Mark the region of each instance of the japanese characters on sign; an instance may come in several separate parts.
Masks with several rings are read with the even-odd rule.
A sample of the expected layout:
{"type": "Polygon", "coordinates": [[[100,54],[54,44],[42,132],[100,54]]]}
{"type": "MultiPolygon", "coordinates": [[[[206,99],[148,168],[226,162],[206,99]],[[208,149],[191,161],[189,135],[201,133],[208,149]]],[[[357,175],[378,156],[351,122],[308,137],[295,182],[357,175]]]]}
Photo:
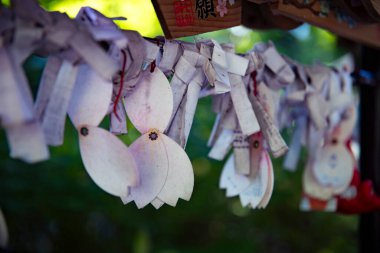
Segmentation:
{"type": "Polygon", "coordinates": [[[174,0],[173,7],[174,5],[174,10],[176,25],[180,27],[188,26],[194,24],[194,13],[192,4],[191,0],[174,0]]]}

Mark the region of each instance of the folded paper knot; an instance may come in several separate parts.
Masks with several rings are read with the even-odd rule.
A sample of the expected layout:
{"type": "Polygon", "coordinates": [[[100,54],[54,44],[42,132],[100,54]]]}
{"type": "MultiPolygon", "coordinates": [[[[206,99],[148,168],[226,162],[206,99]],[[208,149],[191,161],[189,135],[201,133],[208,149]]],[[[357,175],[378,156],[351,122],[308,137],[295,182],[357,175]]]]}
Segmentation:
{"type": "Polygon", "coordinates": [[[254,71],[262,70],[264,67],[264,61],[260,54],[254,51],[250,51],[245,57],[247,60],[248,58],[249,63],[246,74],[252,73],[254,71]]]}
{"type": "Polygon", "coordinates": [[[167,40],[165,40],[165,43],[163,47],[162,53],[163,54],[158,57],[158,66],[162,72],[163,71],[165,74],[169,74],[173,72],[173,69],[175,64],[178,60],[180,56],[181,52],[179,43],[175,41],[167,40]]]}
{"type": "Polygon", "coordinates": [[[175,66],[174,73],[175,76],[181,80],[184,84],[188,84],[193,78],[196,71],[196,68],[189,63],[185,58],[186,57],[181,57],[175,66]]]}

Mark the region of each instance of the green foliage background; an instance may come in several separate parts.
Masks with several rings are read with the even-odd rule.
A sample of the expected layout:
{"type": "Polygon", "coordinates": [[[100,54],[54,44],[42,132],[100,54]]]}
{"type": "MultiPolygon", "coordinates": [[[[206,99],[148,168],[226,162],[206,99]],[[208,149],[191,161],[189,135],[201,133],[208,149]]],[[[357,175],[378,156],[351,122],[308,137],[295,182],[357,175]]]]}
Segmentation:
{"type": "MultiPolygon", "coordinates": [[[[65,142],[63,146],[51,149],[51,157],[49,161],[32,165],[8,158],[8,149],[4,132],[0,130],[0,205],[5,215],[10,232],[10,243],[9,248],[11,252],[123,252],[144,253],[153,252],[162,253],[191,252],[232,252],[236,253],[305,252],[325,253],[342,252],[350,253],[357,251],[357,218],[353,216],[345,216],[329,213],[310,213],[300,212],[298,208],[301,191],[301,174],[306,158],[305,150],[296,174],[282,170],[282,159],[274,159],[275,177],[275,187],[272,200],[266,210],[250,210],[241,207],[238,198],[227,199],[218,187],[219,176],[224,162],[216,162],[207,158],[208,149],[206,144],[214,119],[210,108],[211,100],[207,98],[200,101],[188,145],[186,150],[192,161],[195,173],[195,187],[191,202],[179,201],[177,208],[165,206],[158,211],[150,206],[139,211],[132,203],[125,207],[119,199],[106,194],[95,185],[86,173],[81,162],[76,131],[68,120],[66,127],[65,142]]],[[[328,63],[343,53],[342,49],[338,48],[336,38],[322,30],[311,27],[306,39],[300,40],[290,33],[281,31],[269,31],[265,32],[251,31],[240,36],[226,30],[205,34],[197,37],[212,38],[222,42],[233,41],[240,52],[248,50],[255,42],[272,40],[281,52],[304,63],[312,63],[314,59],[328,63]]],[[[24,65],[33,89],[36,90],[45,60],[37,57],[31,57],[24,65]]],[[[136,130],[122,139],[129,143],[137,137],[136,130]]],[[[60,1],[39,1],[46,7],[54,9],[54,3],[60,1]]],[[[128,1],[111,1],[116,5],[128,5],[128,1]]],[[[289,129],[283,134],[288,137],[293,130],[289,129]]],[[[157,25],[155,35],[160,34],[161,30],[157,25]]],[[[63,1],[67,4],[79,1],[63,1]]]]}

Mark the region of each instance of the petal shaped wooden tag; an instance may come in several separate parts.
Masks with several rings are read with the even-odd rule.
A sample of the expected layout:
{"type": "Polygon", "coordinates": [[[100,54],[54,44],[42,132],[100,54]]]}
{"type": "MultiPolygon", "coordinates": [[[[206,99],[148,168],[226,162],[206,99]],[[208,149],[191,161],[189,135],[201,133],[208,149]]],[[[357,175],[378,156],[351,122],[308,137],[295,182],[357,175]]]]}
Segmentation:
{"type": "Polygon", "coordinates": [[[321,149],[317,152],[315,161],[312,167],[313,175],[319,184],[326,187],[331,187],[334,189],[334,193],[341,193],[348,188],[353,176],[354,168],[354,159],[347,149],[344,145],[338,143],[334,145],[333,144],[329,144],[321,149]]]}
{"type": "Polygon", "coordinates": [[[143,72],[141,80],[136,86],[132,93],[125,98],[125,106],[127,114],[132,123],[140,133],[147,133],[149,129],[154,128],[163,133],[169,123],[173,109],[173,97],[169,82],[163,73],[156,67],[152,74],[149,69],[143,72]]]}
{"type": "Polygon", "coordinates": [[[268,167],[269,165],[267,161],[266,155],[268,155],[267,152],[262,152],[260,162],[260,167],[258,173],[254,176],[256,177],[251,178],[250,185],[241,192],[241,195],[248,195],[250,198],[250,206],[253,208],[257,208],[259,204],[263,199],[264,195],[265,195],[268,184],[268,177],[269,179],[268,171],[268,167]]]}
{"type": "Polygon", "coordinates": [[[256,176],[256,175],[260,169],[261,158],[263,151],[263,146],[264,142],[262,133],[258,132],[250,136],[251,147],[250,148],[250,176],[251,178],[256,176]]]}
{"type": "Polygon", "coordinates": [[[191,197],[194,185],[194,175],[192,165],[189,158],[183,149],[175,142],[167,136],[162,134],[161,136],[163,141],[169,162],[168,175],[166,182],[164,186],[158,195],[159,199],[172,206],[175,206],[179,198],[189,201],[191,197]]]}
{"type": "Polygon", "coordinates": [[[268,171],[268,182],[267,186],[266,191],[261,202],[259,203],[258,207],[261,208],[265,208],[268,204],[271,198],[273,192],[274,184],[274,177],[273,166],[269,155],[266,151],[265,154],[264,154],[267,165],[268,171]]]}
{"type": "Polygon", "coordinates": [[[140,177],[140,184],[135,187],[131,188],[131,193],[129,197],[122,200],[125,202],[129,202],[130,200],[134,200],[138,208],[142,208],[154,200],[163,188],[168,176],[169,163],[168,156],[163,139],[163,134],[156,130],[152,130],[141,136],[131,144],[130,149],[135,159],[138,169],[140,177]]]}
{"type": "Polygon", "coordinates": [[[330,199],[333,195],[333,190],[329,187],[324,187],[317,182],[313,176],[312,170],[311,167],[311,162],[309,161],[304,171],[303,176],[303,190],[308,196],[321,200],[326,200],[330,199]]]}
{"type": "Polygon", "coordinates": [[[110,194],[117,196],[123,196],[128,195],[130,186],[135,186],[139,183],[139,178],[135,161],[129,149],[117,137],[105,130],[94,126],[83,125],[78,129],[79,133],[80,149],[83,163],[88,173],[95,183],[102,189],[110,194]]]}
{"type": "Polygon", "coordinates": [[[77,127],[83,124],[87,124],[93,126],[98,126],[106,114],[111,101],[112,91],[112,83],[102,77],[88,65],[80,65],[78,71],[78,76],[74,88],[68,111],[71,120],[76,127],[77,127]]]}
{"type": "Polygon", "coordinates": [[[235,171],[234,161],[234,157],[232,154],[227,161],[223,169],[219,184],[220,188],[224,188],[227,190],[226,195],[228,197],[236,196],[240,193],[246,188],[250,185],[250,179],[247,177],[243,175],[237,174],[235,171]]]}
{"type": "Polygon", "coordinates": [[[157,197],[150,203],[153,205],[155,209],[159,209],[161,207],[166,203],[157,197]]]}

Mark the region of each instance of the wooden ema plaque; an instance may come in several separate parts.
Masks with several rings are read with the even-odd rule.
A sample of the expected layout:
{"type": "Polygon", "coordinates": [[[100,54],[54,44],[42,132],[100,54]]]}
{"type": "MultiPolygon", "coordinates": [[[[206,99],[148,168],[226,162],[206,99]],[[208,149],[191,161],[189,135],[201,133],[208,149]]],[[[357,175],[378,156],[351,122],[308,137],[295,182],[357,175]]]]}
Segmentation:
{"type": "Polygon", "coordinates": [[[233,27],[241,24],[241,14],[242,16],[241,0],[217,1],[219,0],[152,0],[152,2],[166,37],[169,38],[175,38],[195,35],[212,31],[233,27]]]}
{"type": "MultiPolygon", "coordinates": [[[[326,17],[321,17],[317,15],[308,9],[301,9],[291,4],[286,3],[284,0],[280,0],[278,4],[277,12],[282,15],[298,20],[309,23],[316,26],[326,29],[337,35],[345,38],[350,39],[356,42],[362,43],[373,47],[380,48],[380,24],[378,23],[374,24],[358,23],[351,28],[347,22],[338,21],[334,12],[330,11],[326,17]]],[[[315,9],[321,9],[318,1],[315,6],[315,9]]]]}

